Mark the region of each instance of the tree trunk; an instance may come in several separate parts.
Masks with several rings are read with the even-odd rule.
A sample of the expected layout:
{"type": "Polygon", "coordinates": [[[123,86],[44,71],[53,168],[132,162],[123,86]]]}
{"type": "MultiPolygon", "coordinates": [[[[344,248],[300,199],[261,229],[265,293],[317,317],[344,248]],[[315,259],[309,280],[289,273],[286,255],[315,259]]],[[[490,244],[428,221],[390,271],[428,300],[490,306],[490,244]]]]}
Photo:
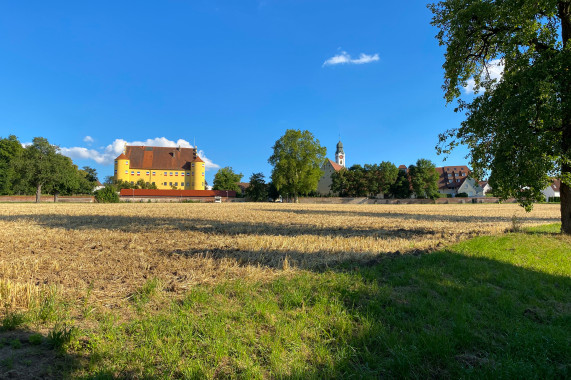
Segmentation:
{"type": "Polygon", "coordinates": [[[42,185],[40,183],[37,187],[36,196],[36,203],[40,203],[41,201],[41,189],[42,185]]]}
{"type": "MultiPolygon", "coordinates": [[[[564,159],[561,170],[561,177],[562,179],[560,189],[561,213],[562,233],[571,234],[571,183],[567,182],[571,180],[571,163],[568,161],[571,160],[571,83],[567,79],[569,70],[571,69],[569,59],[563,70],[563,84],[561,97],[562,105],[562,152],[564,159]]],[[[563,54],[567,54],[566,49],[568,43],[571,37],[571,4],[567,1],[559,1],[558,6],[559,15],[561,22],[563,49],[563,54]]]]}

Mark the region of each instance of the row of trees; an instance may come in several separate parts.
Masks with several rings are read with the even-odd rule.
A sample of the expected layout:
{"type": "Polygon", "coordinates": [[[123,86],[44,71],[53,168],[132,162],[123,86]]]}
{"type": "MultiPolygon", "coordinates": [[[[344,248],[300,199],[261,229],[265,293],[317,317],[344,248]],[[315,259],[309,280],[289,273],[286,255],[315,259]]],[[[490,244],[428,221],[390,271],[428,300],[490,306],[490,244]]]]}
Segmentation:
{"type": "Polygon", "coordinates": [[[97,174],[95,169],[88,167],[81,169],[74,165],[71,159],[59,153],[59,148],[51,144],[44,137],[36,137],[31,144],[24,147],[15,135],[11,135],[7,138],[0,138],[0,195],[12,195],[16,194],[25,195],[36,194],[36,202],[40,201],[42,192],[57,195],[90,194],[93,190],[97,183],[97,174]]]}
{"type": "Polygon", "coordinates": [[[419,198],[427,198],[434,199],[439,197],[438,190],[438,180],[439,176],[435,169],[435,165],[431,161],[424,159],[420,159],[408,168],[408,172],[398,169],[393,163],[385,161],[377,164],[354,165],[347,169],[341,170],[332,174],[332,180],[331,191],[342,196],[356,197],[363,196],[373,197],[379,195],[397,198],[410,198],[413,193],[419,198]]]}

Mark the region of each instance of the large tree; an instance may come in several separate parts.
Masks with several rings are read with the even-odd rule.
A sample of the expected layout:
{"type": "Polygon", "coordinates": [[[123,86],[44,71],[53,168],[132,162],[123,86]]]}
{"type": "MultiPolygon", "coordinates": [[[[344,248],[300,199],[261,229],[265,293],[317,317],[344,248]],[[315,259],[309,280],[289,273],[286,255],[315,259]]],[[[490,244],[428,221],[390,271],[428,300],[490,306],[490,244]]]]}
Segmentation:
{"type": "Polygon", "coordinates": [[[390,192],[391,196],[395,198],[402,199],[410,198],[411,194],[411,186],[407,172],[403,170],[399,170],[395,183],[390,187],[390,192]]]}
{"type": "Polygon", "coordinates": [[[466,113],[466,118],[458,129],[448,131],[440,136],[439,152],[448,152],[458,144],[467,144],[474,175],[480,178],[487,172],[491,173],[489,181],[495,194],[501,198],[514,197],[529,211],[553,176],[561,177],[561,209],[562,231],[571,235],[571,0],[446,0],[429,5],[434,15],[432,23],[440,29],[437,37],[441,45],[446,46],[444,83],[445,97],[448,102],[459,99],[458,111],[466,113]],[[479,95],[468,102],[460,99],[461,91],[470,84],[479,95]],[[503,68],[503,74],[497,81],[489,74],[494,64],[503,68]]]}
{"type": "Polygon", "coordinates": [[[399,172],[397,167],[392,162],[384,161],[379,164],[368,165],[364,165],[370,195],[374,197],[378,194],[383,194],[383,196],[389,193],[391,187],[395,182],[399,172]]]}
{"type": "Polygon", "coordinates": [[[273,167],[271,178],[277,189],[282,193],[287,193],[293,196],[295,202],[298,202],[298,196],[301,194],[306,194],[317,189],[318,182],[323,173],[321,166],[325,160],[326,148],[321,146],[318,140],[308,131],[293,130],[289,129],[281,138],[277,140],[273,147],[273,153],[268,161],[273,167]]]}
{"type": "Polygon", "coordinates": [[[0,138],[0,195],[9,195],[13,194],[18,180],[18,176],[16,171],[15,162],[20,158],[23,153],[24,149],[16,136],[11,135],[7,138],[0,138]]]}
{"type": "Polygon", "coordinates": [[[268,184],[265,183],[265,179],[264,174],[260,172],[261,173],[253,173],[250,177],[249,182],[249,186],[245,190],[245,194],[250,200],[258,202],[262,201],[266,201],[268,197],[268,184]]]}
{"type": "Polygon", "coordinates": [[[435,168],[435,166],[430,160],[424,159],[418,159],[415,165],[411,165],[408,170],[408,174],[410,178],[410,182],[413,190],[417,198],[425,198],[434,199],[438,198],[438,182],[439,176],[435,168]]]}
{"type": "Polygon", "coordinates": [[[18,175],[23,182],[28,184],[36,189],[36,202],[41,202],[42,187],[49,192],[57,193],[63,190],[67,193],[72,193],[78,189],[79,185],[79,176],[77,168],[72,162],[70,158],[59,154],[59,148],[49,143],[48,140],[42,137],[35,137],[31,145],[25,148],[23,154],[16,160],[15,164],[18,175]]]}
{"type": "Polygon", "coordinates": [[[240,194],[240,188],[238,185],[244,175],[235,173],[231,167],[224,167],[219,169],[214,178],[213,185],[213,190],[226,190],[235,191],[240,194]]]}

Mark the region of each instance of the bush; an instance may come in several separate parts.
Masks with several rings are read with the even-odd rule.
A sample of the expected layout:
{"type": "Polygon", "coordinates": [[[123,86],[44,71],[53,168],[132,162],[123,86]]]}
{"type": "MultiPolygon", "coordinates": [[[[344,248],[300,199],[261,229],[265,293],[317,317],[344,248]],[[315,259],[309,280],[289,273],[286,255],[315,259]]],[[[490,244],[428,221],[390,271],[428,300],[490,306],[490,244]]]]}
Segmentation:
{"type": "Polygon", "coordinates": [[[468,194],[464,192],[460,192],[462,193],[459,193],[455,196],[458,197],[468,197],[468,194]]]}
{"type": "Polygon", "coordinates": [[[119,201],[119,197],[117,193],[115,188],[112,186],[108,185],[102,189],[95,192],[95,199],[100,203],[118,203],[119,201]]]}
{"type": "Polygon", "coordinates": [[[548,200],[548,202],[553,203],[560,203],[560,197],[549,197],[548,200]]]}

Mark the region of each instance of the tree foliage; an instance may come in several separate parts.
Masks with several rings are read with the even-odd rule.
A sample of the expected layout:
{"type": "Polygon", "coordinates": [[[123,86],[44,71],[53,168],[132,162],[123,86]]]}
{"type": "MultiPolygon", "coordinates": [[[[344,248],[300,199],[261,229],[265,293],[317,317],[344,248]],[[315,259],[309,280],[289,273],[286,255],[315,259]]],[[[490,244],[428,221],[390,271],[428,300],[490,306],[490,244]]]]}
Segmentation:
{"type": "Polygon", "coordinates": [[[241,191],[238,185],[244,175],[235,173],[231,167],[224,167],[219,169],[214,178],[213,185],[213,190],[224,190],[235,191],[239,194],[241,191]]]}
{"type": "Polygon", "coordinates": [[[412,192],[410,188],[411,187],[408,175],[406,171],[399,170],[397,177],[394,184],[390,188],[390,193],[392,197],[400,199],[405,199],[410,198],[412,192]]]}
{"type": "Polygon", "coordinates": [[[366,164],[363,166],[357,164],[352,166],[348,169],[342,169],[332,174],[332,181],[331,190],[341,196],[356,197],[362,197],[367,196],[374,197],[379,194],[388,195],[392,186],[397,178],[398,172],[398,168],[392,163],[385,161],[378,164],[366,164]]]}
{"type": "Polygon", "coordinates": [[[277,140],[273,147],[273,153],[268,161],[273,167],[271,178],[273,183],[280,192],[291,194],[297,203],[299,194],[307,194],[317,189],[318,182],[323,173],[321,169],[321,166],[325,158],[326,148],[321,146],[318,140],[308,131],[293,130],[289,129],[281,138],[277,140]]]}
{"type": "Polygon", "coordinates": [[[435,166],[430,160],[424,159],[418,159],[416,164],[409,167],[408,172],[412,188],[417,198],[424,198],[435,199],[439,197],[438,188],[438,183],[439,175],[435,168],[435,166]]]}
{"type": "Polygon", "coordinates": [[[5,139],[0,139],[0,194],[6,195],[15,194],[29,194],[36,193],[36,201],[40,201],[42,192],[46,193],[66,195],[79,194],[91,194],[97,182],[97,175],[96,170],[85,166],[82,171],[75,166],[70,158],[59,153],[59,148],[49,143],[46,138],[38,137],[33,139],[33,143],[24,148],[17,138],[12,135],[5,139]]]}
{"type": "Polygon", "coordinates": [[[266,201],[268,197],[268,184],[265,183],[265,176],[261,173],[253,173],[250,177],[249,181],[249,185],[245,191],[246,195],[250,200],[258,202],[262,201],[266,201]]]}
{"type": "Polygon", "coordinates": [[[562,179],[561,192],[562,231],[571,234],[571,46],[568,41],[571,34],[571,0],[516,0],[494,1],[470,0],[444,0],[429,6],[433,13],[433,24],[440,29],[437,38],[446,48],[444,70],[444,84],[445,98],[449,102],[460,97],[462,89],[473,78],[475,91],[481,94],[470,101],[458,100],[458,111],[466,113],[466,118],[458,129],[447,131],[440,136],[439,152],[446,153],[459,144],[468,146],[474,177],[481,178],[490,171],[489,183],[500,198],[514,197],[529,211],[534,201],[541,199],[541,191],[549,185],[551,177],[557,176],[562,179]],[[503,76],[495,81],[489,74],[490,65],[495,63],[503,66],[503,76]]]}
{"type": "Polygon", "coordinates": [[[113,185],[106,185],[104,188],[99,190],[95,192],[95,199],[100,203],[118,203],[120,200],[117,190],[113,185]]]}
{"type": "Polygon", "coordinates": [[[14,194],[14,190],[18,187],[14,185],[18,182],[19,178],[17,174],[15,162],[18,161],[23,153],[24,149],[16,136],[10,135],[9,137],[0,139],[0,195],[9,195],[14,194]]]}

